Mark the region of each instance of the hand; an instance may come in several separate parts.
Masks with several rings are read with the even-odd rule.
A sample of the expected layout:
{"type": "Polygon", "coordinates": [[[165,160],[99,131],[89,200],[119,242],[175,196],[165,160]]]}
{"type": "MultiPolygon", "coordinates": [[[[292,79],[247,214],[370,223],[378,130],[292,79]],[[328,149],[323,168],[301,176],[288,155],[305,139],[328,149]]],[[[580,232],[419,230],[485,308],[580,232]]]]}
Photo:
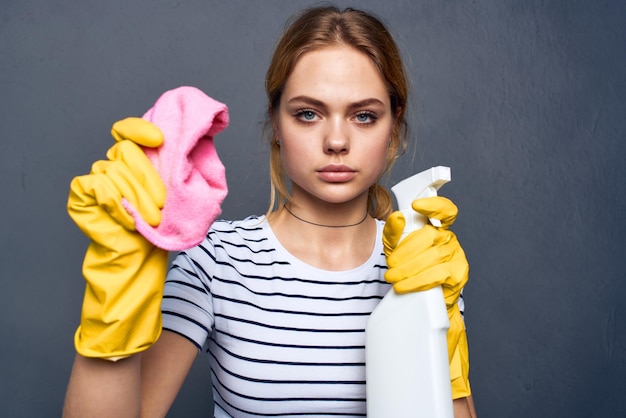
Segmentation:
{"type": "Polygon", "coordinates": [[[84,299],[80,325],[75,335],[75,345],[78,353],[86,357],[118,359],[146,349],[157,339],[161,331],[160,307],[168,258],[167,252],[157,248],[136,232],[133,220],[121,203],[125,198],[138,209],[144,219],[152,225],[158,225],[161,219],[160,211],[164,204],[166,191],[156,171],[139,145],[152,147],[160,145],[164,141],[159,129],[148,122],[138,118],[129,118],[115,124],[112,133],[117,142],[107,153],[108,159],[94,163],[90,174],[74,178],[71,183],[68,201],[68,213],[81,230],[91,239],[83,264],[83,274],[87,283],[84,299]]]}
{"type": "Polygon", "coordinates": [[[385,275],[385,279],[390,282],[398,293],[427,290],[433,287],[441,285],[444,289],[444,295],[448,306],[456,304],[461,290],[467,281],[469,268],[465,255],[454,233],[447,228],[455,221],[458,210],[450,200],[439,196],[417,199],[412,203],[413,209],[429,218],[435,218],[441,221],[442,227],[438,228],[428,225],[411,233],[399,243],[404,230],[405,222],[404,216],[398,211],[391,214],[387,220],[383,234],[384,248],[389,269],[385,275]]]}
{"type": "Polygon", "coordinates": [[[468,279],[469,267],[465,254],[453,232],[448,229],[455,221],[458,211],[456,205],[444,197],[434,196],[413,201],[412,206],[415,211],[429,218],[441,220],[442,227],[436,228],[429,224],[411,233],[400,241],[405,225],[405,220],[401,211],[393,212],[387,219],[383,233],[383,240],[388,269],[384,278],[392,284],[395,291],[401,293],[427,290],[439,285],[442,288],[450,322],[447,338],[454,398],[469,396],[469,360],[464,322],[458,306],[460,294],[468,279]]]}

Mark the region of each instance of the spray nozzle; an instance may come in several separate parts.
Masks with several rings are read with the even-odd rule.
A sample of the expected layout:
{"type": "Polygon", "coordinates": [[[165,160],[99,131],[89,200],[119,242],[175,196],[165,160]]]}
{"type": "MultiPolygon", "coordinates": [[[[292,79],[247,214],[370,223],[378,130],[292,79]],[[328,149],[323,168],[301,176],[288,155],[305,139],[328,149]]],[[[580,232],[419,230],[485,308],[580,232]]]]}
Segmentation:
{"type": "MultiPolygon", "coordinates": [[[[404,213],[407,223],[405,227],[405,233],[418,229],[426,223],[424,217],[413,211],[411,205],[412,201],[418,198],[436,196],[438,189],[451,180],[450,168],[443,166],[436,166],[416,174],[401,181],[391,188],[398,203],[398,209],[404,213]]],[[[429,221],[434,226],[441,226],[441,221],[430,217],[429,221]]]]}

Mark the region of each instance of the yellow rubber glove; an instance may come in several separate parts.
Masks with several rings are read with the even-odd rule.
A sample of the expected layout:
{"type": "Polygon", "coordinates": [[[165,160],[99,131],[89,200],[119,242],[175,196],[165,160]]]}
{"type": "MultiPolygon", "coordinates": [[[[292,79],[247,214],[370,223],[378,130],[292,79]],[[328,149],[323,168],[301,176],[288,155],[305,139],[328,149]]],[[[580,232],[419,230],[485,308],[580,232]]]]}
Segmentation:
{"type": "Polygon", "coordinates": [[[400,241],[405,225],[404,215],[398,211],[392,213],[387,219],[383,233],[384,250],[388,267],[385,278],[393,287],[396,292],[403,293],[428,290],[436,286],[442,286],[445,301],[450,322],[447,338],[453,399],[471,395],[468,377],[469,371],[469,360],[465,326],[458,305],[460,294],[468,279],[469,267],[465,254],[458,241],[455,234],[448,229],[455,221],[458,209],[449,199],[439,196],[413,200],[412,209],[428,218],[434,218],[441,221],[442,226],[438,228],[428,225],[411,233],[400,241]]]}
{"type": "Polygon", "coordinates": [[[81,230],[91,239],[83,263],[83,274],[87,283],[82,307],[81,322],[75,334],[75,346],[78,353],[86,357],[102,358],[117,360],[147,349],[157,340],[161,332],[161,303],[168,258],[167,252],[154,246],[135,230],[134,221],[121,204],[124,197],[136,207],[146,221],[155,226],[160,223],[166,192],[160,177],[139,145],[157,148],[163,141],[163,135],[157,127],[139,118],[129,118],[114,124],[112,134],[117,142],[107,153],[108,160],[94,162],[90,174],[74,178],[71,183],[68,201],[68,213],[81,230]]]}

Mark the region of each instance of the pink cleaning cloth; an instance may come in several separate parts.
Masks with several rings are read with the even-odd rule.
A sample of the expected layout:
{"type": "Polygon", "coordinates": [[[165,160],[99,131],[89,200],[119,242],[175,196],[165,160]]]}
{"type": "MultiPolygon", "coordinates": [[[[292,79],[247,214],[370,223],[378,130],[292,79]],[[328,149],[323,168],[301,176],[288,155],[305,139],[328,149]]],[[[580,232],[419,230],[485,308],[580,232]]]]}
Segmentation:
{"type": "Polygon", "coordinates": [[[225,170],[215,150],[213,138],[228,125],[229,119],[227,106],[213,99],[195,87],[182,86],[164,93],[143,117],[161,129],[164,135],[164,142],[159,148],[143,148],[146,154],[158,172],[167,190],[165,204],[162,210],[162,221],[157,227],[152,227],[143,220],[136,209],[126,200],[122,204],[135,220],[136,228],[146,239],[158,247],[170,251],[178,251],[190,248],[200,243],[206,235],[211,225],[221,212],[221,204],[227,193],[225,170]]]}

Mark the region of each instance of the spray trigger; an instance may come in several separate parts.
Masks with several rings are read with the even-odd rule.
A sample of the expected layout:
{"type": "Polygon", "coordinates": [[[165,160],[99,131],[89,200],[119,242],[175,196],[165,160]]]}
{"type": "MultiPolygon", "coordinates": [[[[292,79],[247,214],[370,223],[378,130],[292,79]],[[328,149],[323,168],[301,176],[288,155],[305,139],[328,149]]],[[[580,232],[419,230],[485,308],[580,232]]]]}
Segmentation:
{"type": "Polygon", "coordinates": [[[440,220],[433,218],[426,218],[412,210],[411,204],[414,199],[436,196],[438,189],[451,180],[450,168],[443,166],[436,166],[412,176],[400,182],[391,188],[398,202],[398,208],[404,215],[407,222],[405,229],[405,233],[421,227],[427,222],[436,227],[441,227],[442,225],[440,220]]]}

